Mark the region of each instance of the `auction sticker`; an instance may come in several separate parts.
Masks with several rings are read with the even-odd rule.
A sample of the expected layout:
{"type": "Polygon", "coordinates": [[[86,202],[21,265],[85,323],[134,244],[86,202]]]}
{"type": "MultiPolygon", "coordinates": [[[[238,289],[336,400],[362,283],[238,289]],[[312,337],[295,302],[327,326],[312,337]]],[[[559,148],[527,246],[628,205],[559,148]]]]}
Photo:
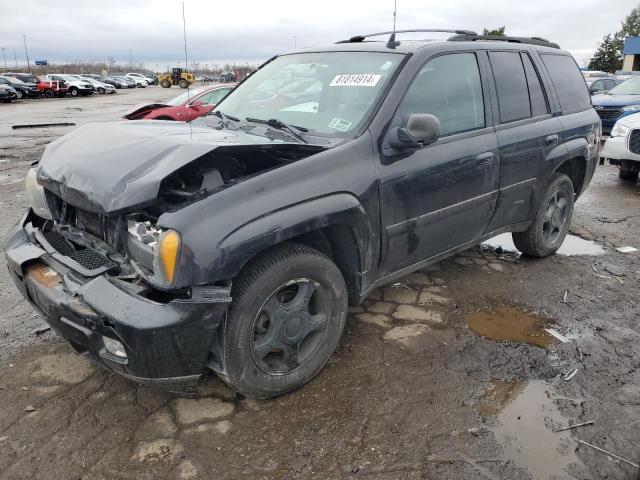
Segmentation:
{"type": "Polygon", "coordinates": [[[374,87],[379,81],[382,77],[382,75],[372,74],[350,74],[346,75],[337,75],[331,82],[328,86],[361,86],[374,87]]]}
{"type": "Polygon", "coordinates": [[[352,123],[352,122],[347,120],[338,118],[337,117],[332,119],[328,126],[328,127],[342,132],[346,131],[351,127],[352,123]]]}

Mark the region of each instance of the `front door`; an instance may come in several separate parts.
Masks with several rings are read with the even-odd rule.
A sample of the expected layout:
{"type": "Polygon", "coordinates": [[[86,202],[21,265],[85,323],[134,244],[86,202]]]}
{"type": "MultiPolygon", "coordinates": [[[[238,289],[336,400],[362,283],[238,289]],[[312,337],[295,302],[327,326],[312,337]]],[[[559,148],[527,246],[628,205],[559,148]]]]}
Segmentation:
{"type": "Polygon", "coordinates": [[[440,119],[441,129],[440,138],[432,145],[391,158],[381,149],[381,175],[380,196],[383,231],[380,275],[384,275],[443,253],[470,242],[482,235],[493,214],[499,185],[499,160],[497,139],[488,114],[490,102],[487,85],[480,73],[483,60],[473,51],[438,56],[428,61],[417,74],[401,102],[390,127],[399,126],[409,113],[431,113],[440,119]]]}

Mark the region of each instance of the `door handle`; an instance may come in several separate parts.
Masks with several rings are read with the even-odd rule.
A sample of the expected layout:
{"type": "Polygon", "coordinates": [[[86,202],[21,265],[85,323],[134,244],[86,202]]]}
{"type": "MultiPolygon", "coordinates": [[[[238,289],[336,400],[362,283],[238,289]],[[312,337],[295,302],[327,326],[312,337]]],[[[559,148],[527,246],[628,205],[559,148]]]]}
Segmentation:
{"type": "Polygon", "coordinates": [[[486,152],[480,154],[476,156],[476,161],[479,166],[489,165],[493,163],[494,156],[492,152],[486,152]]]}
{"type": "Polygon", "coordinates": [[[548,146],[550,147],[558,145],[559,141],[559,136],[555,134],[554,135],[550,135],[546,137],[545,142],[546,146],[548,146]]]}

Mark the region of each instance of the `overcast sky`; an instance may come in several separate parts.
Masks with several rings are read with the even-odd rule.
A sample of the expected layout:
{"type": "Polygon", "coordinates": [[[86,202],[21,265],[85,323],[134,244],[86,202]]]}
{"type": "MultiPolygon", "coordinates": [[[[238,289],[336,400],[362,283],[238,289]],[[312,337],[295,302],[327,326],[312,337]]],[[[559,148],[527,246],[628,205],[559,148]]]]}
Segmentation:
{"type": "MultiPolygon", "coordinates": [[[[14,65],[14,51],[20,64],[26,63],[22,34],[26,35],[30,59],[47,59],[52,62],[103,60],[111,56],[120,62],[129,62],[129,50],[132,50],[134,63],[143,63],[153,69],[158,65],[161,70],[184,59],[182,28],[182,2],[153,0],[63,0],[31,0],[26,2],[2,0],[0,12],[0,47],[5,47],[8,66],[14,65]]],[[[245,0],[185,0],[189,59],[213,64],[259,62],[281,52],[293,50],[295,40],[298,48],[328,44],[353,35],[391,29],[392,24],[393,0],[321,0],[314,2],[306,0],[251,1],[245,0]]],[[[638,0],[618,0],[607,2],[592,0],[534,0],[526,2],[511,0],[452,0],[448,1],[398,0],[397,28],[460,28],[480,31],[485,27],[506,26],[508,35],[541,36],[558,43],[573,54],[581,65],[585,63],[603,35],[617,31],[623,18],[637,4],[638,0]]]]}

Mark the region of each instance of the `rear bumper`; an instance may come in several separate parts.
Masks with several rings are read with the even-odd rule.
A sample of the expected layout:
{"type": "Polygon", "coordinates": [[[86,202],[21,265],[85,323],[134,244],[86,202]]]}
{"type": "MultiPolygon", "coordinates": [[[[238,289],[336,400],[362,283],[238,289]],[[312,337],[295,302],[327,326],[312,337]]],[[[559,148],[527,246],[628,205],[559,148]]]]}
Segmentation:
{"type": "Polygon", "coordinates": [[[42,313],[46,320],[75,350],[114,372],[137,382],[166,388],[178,392],[193,392],[206,368],[215,331],[225,316],[230,299],[228,288],[220,287],[219,295],[197,296],[197,299],[174,299],[166,303],[155,302],[126,290],[115,279],[104,274],[92,278],[84,277],[56,261],[32,238],[28,213],[7,235],[4,247],[10,273],[18,289],[31,304],[42,313]],[[128,358],[118,357],[107,351],[103,342],[103,336],[117,340],[123,344],[128,358]]]}

